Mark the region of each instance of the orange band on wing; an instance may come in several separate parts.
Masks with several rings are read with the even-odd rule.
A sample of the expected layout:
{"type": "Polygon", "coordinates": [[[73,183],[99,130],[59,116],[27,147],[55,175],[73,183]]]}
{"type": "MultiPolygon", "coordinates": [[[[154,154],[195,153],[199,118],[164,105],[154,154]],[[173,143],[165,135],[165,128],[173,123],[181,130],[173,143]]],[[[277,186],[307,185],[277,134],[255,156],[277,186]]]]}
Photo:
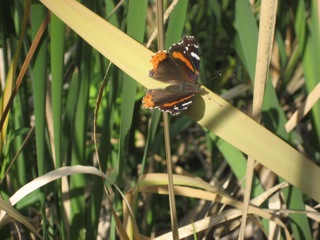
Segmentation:
{"type": "Polygon", "coordinates": [[[193,97],[194,95],[195,97],[195,94],[191,94],[193,95],[190,95],[186,97],[185,97],[173,102],[169,102],[162,105],[160,106],[165,107],[171,107],[177,104],[185,101],[193,97]]]}
{"type": "Polygon", "coordinates": [[[175,51],[171,53],[172,57],[180,60],[185,63],[188,68],[193,72],[197,74],[198,74],[198,71],[194,69],[193,65],[192,64],[182,53],[175,51]]]}

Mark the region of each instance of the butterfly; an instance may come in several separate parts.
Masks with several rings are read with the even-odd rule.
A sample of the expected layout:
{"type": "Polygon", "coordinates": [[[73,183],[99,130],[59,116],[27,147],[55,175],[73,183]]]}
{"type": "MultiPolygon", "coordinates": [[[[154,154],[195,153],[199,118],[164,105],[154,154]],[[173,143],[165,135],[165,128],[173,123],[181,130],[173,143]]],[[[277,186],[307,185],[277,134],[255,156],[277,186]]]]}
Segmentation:
{"type": "Polygon", "coordinates": [[[162,111],[166,111],[172,115],[177,115],[188,108],[191,105],[193,97],[202,90],[200,86],[197,82],[199,74],[200,57],[199,56],[199,47],[196,40],[193,36],[185,36],[181,42],[172,45],[167,51],[163,50],[156,53],[151,57],[150,61],[153,65],[153,69],[149,70],[149,77],[170,84],[170,85],[163,89],[148,89],[142,101],[143,106],[150,109],[157,108],[162,111]]]}

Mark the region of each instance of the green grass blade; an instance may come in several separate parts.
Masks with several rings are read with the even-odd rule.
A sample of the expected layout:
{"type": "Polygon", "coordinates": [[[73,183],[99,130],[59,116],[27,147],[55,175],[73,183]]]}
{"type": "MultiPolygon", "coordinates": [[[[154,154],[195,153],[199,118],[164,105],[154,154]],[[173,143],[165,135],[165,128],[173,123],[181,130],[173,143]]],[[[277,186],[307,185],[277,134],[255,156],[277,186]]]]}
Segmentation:
{"type": "MultiPolygon", "coordinates": [[[[305,50],[302,61],[303,62],[304,72],[306,80],[306,87],[308,92],[310,93],[319,81],[320,71],[318,64],[320,57],[320,47],[319,43],[320,39],[319,20],[319,13],[318,11],[319,7],[319,3],[316,1],[312,1],[311,10],[311,16],[310,23],[308,27],[309,32],[308,37],[306,41],[305,50]]],[[[319,146],[320,140],[319,138],[320,134],[320,102],[316,103],[311,110],[312,119],[313,133],[313,138],[310,142],[319,151],[320,147],[319,146]]]]}
{"type": "MultiPolygon", "coordinates": [[[[63,76],[64,66],[65,30],[65,24],[53,14],[51,16],[51,58],[52,94],[51,92],[52,100],[52,114],[54,141],[53,147],[52,149],[56,168],[59,168],[63,166],[62,149],[62,113],[63,105],[62,107],[63,91],[63,76]]],[[[63,215],[63,202],[61,185],[61,181],[59,179],[56,183],[57,187],[57,195],[59,200],[59,204],[58,202],[60,216],[64,216],[63,215]]],[[[66,227],[65,222],[62,217],[60,218],[61,230],[61,238],[65,239],[66,235],[65,231],[66,227]]]]}
{"type": "MultiPolygon", "coordinates": [[[[83,42],[81,50],[80,61],[80,72],[78,81],[80,82],[79,89],[79,93],[76,105],[73,136],[74,141],[72,144],[72,150],[71,165],[85,165],[87,161],[86,154],[86,139],[88,107],[89,88],[91,77],[91,65],[92,49],[90,46],[83,42]]],[[[84,188],[86,184],[86,178],[82,175],[78,175],[70,177],[71,201],[71,235],[77,239],[85,237],[85,209],[84,188]],[[78,218],[76,222],[74,218],[78,218]]]]}
{"type": "Polygon", "coordinates": [[[236,16],[235,19],[234,26],[237,31],[239,38],[241,46],[241,50],[244,62],[244,64],[247,68],[247,70],[253,82],[254,78],[257,48],[258,36],[258,28],[253,14],[249,2],[244,0],[239,0],[241,1],[236,1],[236,7],[235,12],[236,16]]]}
{"type": "Polygon", "coordinates": [[[187,14],[188,0],[184,0],[186,1],[179,1],[175,7],[171,14],[168,22],[168,26],[166,31],[165,44],[166,49],[168,49],[172,44],[180,41],[183,36],[183,30],[185,25],[187,14]]]}
{"type": "Polygon", "coordinates": [[[61,127],[62,119],[62,97],[64,61],[64,52],[65,42],[64,38],[65,32],[65,24],[59,19],[55,15],[51,15],[51,52],[52,86],[52,103],[54,134],[54,139],[56,166],[58,168],[62,166],[61,143],[61,137],[62,125],[61,127]]]}
{"type": "MultiPolygon", "coordinates": [[[[34,110],[36,121],[35,129],[37,160],[38,172],[39,176],[45,174],[47,170],[46,143],[45,132],[45,108],[46,96],[45,98],[46,91],[47,69],[47,38],[45,33],[43,39],[38,48],[38,53],[34,63],[32,71],[33,77],[34,106],[34,110]]],[[[32,5],[32,11],[31,20],[33,28],[32,29],[32,35],[34,39],[39,27],[44,20],[47,14],[47,9],[42,5],[38,3],[32,5]]],[[[46,240],[48,236],[47,230],[46,215],[45,209],[46,209],[45,201],[46,195],[46,191],[42,190],[40,194],[41,209],[43,217],[43,235],[46,240]]]]}

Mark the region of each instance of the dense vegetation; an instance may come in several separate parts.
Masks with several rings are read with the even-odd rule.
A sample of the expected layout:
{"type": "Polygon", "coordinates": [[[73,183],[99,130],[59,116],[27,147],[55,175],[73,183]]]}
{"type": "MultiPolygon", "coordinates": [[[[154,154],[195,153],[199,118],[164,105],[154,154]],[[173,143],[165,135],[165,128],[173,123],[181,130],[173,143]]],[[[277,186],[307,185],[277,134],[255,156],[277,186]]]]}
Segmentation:
{"type": "Polygon", "coordinates": [[[164,137],[162,112],[141,108],[141,101],[146,88],[162,86],[147,76],[153,65],[148,61],[152,53],[144,47],[151,38],[149,49],[154,53],[162,39],[155,36],[157,8],[154,1],[139,0],[121,1],[118,6],[114,0],[81,1],[63,0],[19,1],[0,1],[1,92],[0,181],[0,205],[1,239],[30,239],[35,236],[50,239],[124,239],[152,238],[169,239],[178,228],[180,238],[197,239],[210,239],[225,236],[236,240],[239,235],[242,215],[249,181],[252,185],[245,238],[261,239],[276,238],[279,234],[283,238],[310,239],[319,237],[319,216],[317,205],[320,200],[319,181],[320,106],[319,100],[320,52],[319,3],[315,1],[280,1],[275,9],[265,7],[258,1],[203,0],[199,1],[164,1],[165,6],[164,45],[166,49],[186,35],[193,35],[199,41],[201,62],[199,82],[208,88],[207,92],[196,96],[190,108],[184,113],[169,119],[169,135],[164,137]],[[168,195],[167,161],[172,162],[176,196],[168,195]],[[266,88],[258,84],[263,60],[268,64],[266,88]],[[257,42],[264,38],[271,41],[271,47],[265,46],[266,52],[259,53],[257,42]],[[276,16],[275,28],[271,28],[273,19],[262,20],[262,12],[276,16]],[[257,112],[257,122],[248,117],[257,112]],[[254,177],[250,179],[250,167],[254,167],[254,177]],[[171,152],[171,161],[166,159],[168,148],[171,152]],[[175,199],[175,206],[170,206],[169,199],[175,199]],[[264,94],[255,92],[260,86],[264,94]],[[171,140],[166,149],[165,138],[171,140]],[[263,105],[257,104],[259,96],[263,105]]]}

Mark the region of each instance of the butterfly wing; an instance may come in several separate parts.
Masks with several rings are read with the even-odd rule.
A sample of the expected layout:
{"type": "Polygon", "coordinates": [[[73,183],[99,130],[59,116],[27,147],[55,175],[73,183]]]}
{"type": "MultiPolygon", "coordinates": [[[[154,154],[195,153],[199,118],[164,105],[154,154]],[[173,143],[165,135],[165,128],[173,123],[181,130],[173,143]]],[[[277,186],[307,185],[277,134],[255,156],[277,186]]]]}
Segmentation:
{"type": "Polygon", "coordinates": [[[168,51],[159,51],[153,55],[150,61],[153,65],[153,69],[149,71],[149,76],[156,80],[163,81],[174,84],[178,82],[185,82],[196,83],[199,73],[199,67],[200,59],[198,53],[198,45],[194,37],[190,36],[186,36],[180,43],[174,44],[170,47],[168,51]]]}
{"type": "Polygon", "coordinates": [[[182,41],[182,42],[175,44],[170,47],[168,51],[176,66],[176,69],[180,70],[179,71],[179,75],[183,77],[183,81],[185,82],[196,83],[199,75],[199,69],[200,61],[198,44],[193,36],[185,36],[182,41]]]}
{"type": "Polygon", "coordinates": [[[170,83],[171,81],[175,81],[183,79],[179,71],[179,69],[177,69],[176,64],[170,56],[169,52],[162,50],[164,51],[159,51],[152,56],[150,60],[150,61],[153,65],[153,69],[149,71],[149,77],[153,78],[153,79],[170,83]]]}
{"type": "Polygon", "coordinates": [[[174,91],[172,91],[165,89],[149,89],[144,97],[142,101],[144,107],[147,108],[158,108],[162,111],[164,111],[168,112],[172,115],[176,115],[180,114],[180,112],[187,109],[192,102],[192,99],[195,95],[195,93],[186,92],[184,93],[182,92],[178,94],[174,91]]]}

